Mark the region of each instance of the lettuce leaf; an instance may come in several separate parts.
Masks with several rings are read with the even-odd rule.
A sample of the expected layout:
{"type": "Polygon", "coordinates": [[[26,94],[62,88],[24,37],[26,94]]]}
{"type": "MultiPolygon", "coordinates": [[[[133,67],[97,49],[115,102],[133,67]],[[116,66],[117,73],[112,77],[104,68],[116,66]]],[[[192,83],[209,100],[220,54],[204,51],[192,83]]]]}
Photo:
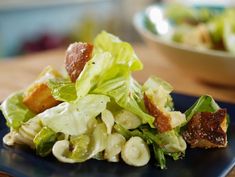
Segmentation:
{"type": "Polygon", "coordinates": [[[83,70],[76,81],[76,86],[77,94],[78,98],[82,97],[88,93],[91,89],[95,87],[98,82],[100,83],[102,82],[118,76],[120,68],[125,67],[127,71],[133,71],[140,70],[144,67],[141,62],[137,57],[131,45],[108,33],[104,31],[98,35],[94,42],[95,49],[94,47],[93,57],[88,61],[83,70]]]}
{"type": "Polygon", "coordinates": [[[119,65],[125,65],[132,71],[142,70],[143,69],[143,65],[139,59],[136,55],[132,47],[129,43],[121,41],[118,37],[115,36],[104,31],[103,31],[95,38],[94,43],[95,49],[101,51],[105,51],[111,53],[113,58],[115,59],[115,64],[119,65]]]}
{"type": "Polygon", "coordinates": [[[51,91],[53,96],[56,100],[62,101],[66,101],[68,102],[76,100],[77,96],[76,91],[75,84],[73,83],[68,79],[50,79],[47,83],[47,84],[51,91]]]}
{"type": "Polygon", "coordinates": [[[220,109],[219,105],[216,103],[212,97],[208,95],[203,95],[205,96],[201,96],[185,113],[187,121],[188,122],[196,113],[203,112],[215,112],[219,109],[220,109]]]}
{"type": "Polygon", "coordinates": [[[113,98],[119,106],[137,115],[141,120],[143,124],[146,123],[153,127],[154,118],[148,114],[143,111],[139,103],[141,98],[143,100],[143,96],[140,96],[141,89],[137,83],[131,76],[127,71],[126,75],[123,74],[122,77],[118,77],[103,83],[96,88],[96,89],[92,91],[93,93],[104,94],[109,96],[113,98]]]}
{"type": "Polygon", "coordinates": [[[78,99],[84,96],[89,93],[89,92],[98,82],[103,76],[103,73],[107,72],[107,71],[110,67],[111,64],[112,66],[113,59],[111,56],[111,54],[107,52],[102,52],[104,53],[98,53],[93,55],[92,59],[87,62],[83,70],[80,74],[76,81],[76,87],[77,97],[78,99]]]}
{"type": "Polygon", "coordinates": [[[80,135],[86,133],[88,130],[88,124],[91,119],[96,117],[97,116],[103,111],[106,109],[106,105],[110,100],[108,96],[102,95],[89,94],[84,97],[80,99],[75,103],[72,103],[64,102],[53,108],[49,109],[38,115],[41,119],[44,126],[48,126],[51,129],[56,132],[61,132],[67,135],[80,135]]]}
{"type": "Polygon", "coordinates": [[[7,126],[14,129],[18,129],[23,123],[35,116],[35,113],[34,113],[26,107],[23,103],[23,92],[17,92],[12,94],[6,99],[4,101],[1,105],[1,109],[4,116],[7,122],[7,126]]]}

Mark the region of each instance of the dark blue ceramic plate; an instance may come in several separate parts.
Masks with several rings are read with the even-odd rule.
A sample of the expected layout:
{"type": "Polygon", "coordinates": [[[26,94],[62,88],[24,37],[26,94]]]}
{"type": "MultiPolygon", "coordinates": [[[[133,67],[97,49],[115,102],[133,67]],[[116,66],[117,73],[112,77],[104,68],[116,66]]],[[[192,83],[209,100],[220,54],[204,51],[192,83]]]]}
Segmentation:
{"type": "MultiPolygon", "coordinates": [[[[146,177],[219,177],[225,176],[232,168],[235,164],[235,105],[221,102],[218,102],[220,106],[227,109],[231,117],[231,123],[228,132],[228,147],[225,149],[212,149],[208,150],[198,149],[188,149],[186,152],[186,156],[181,160],[175,161],[171,159],[167,159],[167,170],[161,170],[155,166],[154,160],[144,167],[134,167],[126,165],[122,162],[118,163],[111,163],[104,161],[90,160],[87,162],[79,164],[66,164],[58,162],[53,156],[43,158],[36,156],[35,152],[27,148],[19,147],[8,147],[2,144],[2,136],[9,131],[5,124],[4,118],[1,114],[0,117],[0,171],[6,172],[16,177],[37,177],[41,176],[60,177],[60,176],[73,177],[146,177]]],[[[176,109],[184,111],[192,105],[196,101],[195,97],[188,96],[177,94],[172,94],[175,102],[176,109]]]]}

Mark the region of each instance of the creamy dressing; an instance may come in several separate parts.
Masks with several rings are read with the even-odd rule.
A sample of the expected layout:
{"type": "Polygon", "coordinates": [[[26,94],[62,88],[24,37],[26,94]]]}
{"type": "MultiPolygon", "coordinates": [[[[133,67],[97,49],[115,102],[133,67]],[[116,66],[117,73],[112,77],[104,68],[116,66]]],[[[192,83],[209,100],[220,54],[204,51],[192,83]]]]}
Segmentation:
{"type": "Polygon", "coordinates": [[[15,143],[15,133],[14,132],[10,132],[6,134],[3,138],[3,143],[9,146],[13,146],[15,143]]]}

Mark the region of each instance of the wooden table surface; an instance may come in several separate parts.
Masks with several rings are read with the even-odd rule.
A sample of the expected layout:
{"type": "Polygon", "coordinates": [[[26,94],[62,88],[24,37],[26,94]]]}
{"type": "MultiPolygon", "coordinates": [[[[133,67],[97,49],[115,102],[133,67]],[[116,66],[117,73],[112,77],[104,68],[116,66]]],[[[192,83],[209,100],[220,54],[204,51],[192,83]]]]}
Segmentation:
{"type": "MultiPolygon", "coordinates": [[[[164,56],[141,44],[142,45],[134,45],[137,54],[141,59],[144,64],[144,70],[133,74],[139,82],[144,82],[149,75],[155,75],[160,77],[166,80],[172,84],[176,92],[192,95],[199,96],[199,95],[208,94],[219,100],[235,103],[235,88],[229,88],[218,86],[208,85],[188,75],[183,71],[176,68],[169,63],[164,57],[164,56]]],[[[50,65],[56,68],[60,69],[63,67],[64,53],[65,49],[59,49],[50,51],[31,55],[18,57],[0,61],[0,101],[7,97],[10,93],[24,88],[28,86],[35,78],[45,66],[50,65]]],[[[235,169],[234,167],[228,176],[230,177],[235,176],[235,169]]]]}

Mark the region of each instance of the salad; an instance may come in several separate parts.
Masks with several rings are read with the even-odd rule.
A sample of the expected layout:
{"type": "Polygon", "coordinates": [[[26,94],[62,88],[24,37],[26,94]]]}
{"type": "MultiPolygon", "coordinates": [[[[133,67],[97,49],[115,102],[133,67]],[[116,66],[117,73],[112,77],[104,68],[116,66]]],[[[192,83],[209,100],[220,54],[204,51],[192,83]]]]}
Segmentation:
{"type": "MultiPolygon", "coordinates": [[[[206,7],[190,7],[179,4],[172,4],[170,5],[166,5],[164,12],[164,14],[167,19],[172,27],[172,31],[169,32],[168,36],[171,35],[170,40],[179,43],[189,46],[201,49],[210,49],[222,51],[226,51],[234,54],[235,52],[234,41],[235,43],[235,21],[234,23],[235,15],[235,8],[229,8],[225,9],[217,7],[218,8],[206,7]]],[[[146,25],[148,29],[154,33],[159,33],[154,29],[156,29],[155,25],[150,18],[146,17],[146,25]]]]}
{"type": "Polygon", "coordinates": [[[150,158],[154,158],[161,169],[166,169],[166,156],[177,160],[184,157],[187,146],[203,148],[223,148],[227,146],[227,138],[228,116],[226,110],[219,107],[212,97],[207,95],[201,97],[184,113],[174,109],[174,102],[170,94],[174,90],[171,85],[158,77],[152,76],[141,85],[132,77],[132,73],[142,69],[143,65],[130,44],[122,41],[116,36],[103,31],[95,39],[93,44],[78,42],[71,44],[66,51],[65,62],[66,72],[57,71],[50,66],[46,67],[32,84],[27,88],[12,94],[2,102],[1,109],[10,130],[3,138],[3,142],[10,147],[18,144],[28,146],[35,150],[37,155],[44,157],[51,154],[60,161],[66,163],[81,163],[92,158],[114,162],[124,161],[127,165],[138,166],[144,166],[149,162],[150,158]]]}

